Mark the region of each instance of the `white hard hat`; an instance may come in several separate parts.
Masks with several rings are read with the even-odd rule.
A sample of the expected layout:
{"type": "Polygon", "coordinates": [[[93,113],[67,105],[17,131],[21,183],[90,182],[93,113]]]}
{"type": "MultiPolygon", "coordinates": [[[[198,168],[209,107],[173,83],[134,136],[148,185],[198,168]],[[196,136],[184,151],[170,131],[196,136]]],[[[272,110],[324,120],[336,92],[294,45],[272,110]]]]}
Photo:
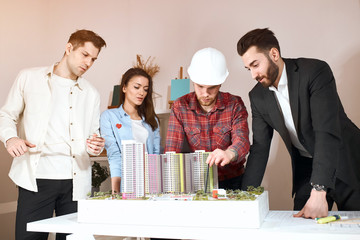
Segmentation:
{"type": "Polygon", "coordinates": [[[192,58],[191,63],[188,69],[188,73],[191,80],[195,83],[202,85],[218,85],[223,83],[229,74],[226,64],[226,61],[224,56],[221,52],[216,49],[212,48],[205,48],[196,52],[192,58]]]}

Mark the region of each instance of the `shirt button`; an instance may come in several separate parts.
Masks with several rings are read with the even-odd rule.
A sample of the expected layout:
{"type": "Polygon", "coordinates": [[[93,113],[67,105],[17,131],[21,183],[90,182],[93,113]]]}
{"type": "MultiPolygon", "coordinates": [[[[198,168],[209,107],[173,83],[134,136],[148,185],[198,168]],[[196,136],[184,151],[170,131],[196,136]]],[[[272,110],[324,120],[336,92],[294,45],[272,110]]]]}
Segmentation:
{"type": "Polygon", "coordinates": [[[73,125],[73,123],[70,123],[70,125],[73,125]]]}
{"type": "Polygon", "coordinates": [[[75,156],[72,157],[75,158],[75,156]]]}
{"type": "Polygon", "coordinates": [[[73,92],[70,92],[70,94],[73,94],[73,92]]]}
{"type": "Polygon", "coordinates": [[[76,175],[76,173],[73,174],[76,175]]]}
{"type": "Polygon", "coordinates": [[[70,106],[70,109],[72,109],[72,106],[70,106]]]}
{"type": "Polygon", "coordinates": [[[74,141],[74,139],[71,140],[74,141]]]}

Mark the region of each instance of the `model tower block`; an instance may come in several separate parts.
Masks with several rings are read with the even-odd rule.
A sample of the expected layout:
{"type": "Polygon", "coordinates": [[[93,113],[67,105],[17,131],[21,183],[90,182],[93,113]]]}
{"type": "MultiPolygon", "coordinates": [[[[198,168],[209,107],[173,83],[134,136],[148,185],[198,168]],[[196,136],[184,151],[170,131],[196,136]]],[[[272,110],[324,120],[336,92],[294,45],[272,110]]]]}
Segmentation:
{"type": "Polygon", "coordinates": [[[145,146],[144,144],[135,142],[134,140],[123,140],[121,145],[122,157],[123,164],[122,165],[122,179],[121,190],[123,199],[127,199],[140,198],[145,196],[145,178],[144,174],[145,146]]]}
{"type": "Polygon", "coordinates": [[[211,192],[213,188],[214,189],[218,188],[218,180],[217,169],[216,165],[214,165],[208,169],[208,164],[206,164],[207,157],[208,157],[210,153],[208,152],[203,151],[199,150],[200,151],[195,151],[195,153],[193,153],[193,172],[192,170],[193,176],[192,175],[193,181],[193,192],[197,192],[199,190],[204,190],[206,185],[208,186],[207,187],[206,192],[211,192]],[[206,183],[206,181],[208,181],[207,185],[206,183]]]}
{"type": "Polygon", "coordinates": [[[161,162],[160,155],[154,154],[149,154],[145,153],[145,193],[148,194],[154,194],[161,193],[162,191],[162,185],[161,178],[162,180],[161,167],[161,162]]]}
{"type": "Polygon", "coordinates": [[[183,154],[178,154],[174,152],[168,152],[166,153],[161,155],[162,171],[163,180],[162,178],[163,188],[163,192],[166,193],[180,193],[181,191],[181,182],[180,163],[183,159],[183,154]]]}

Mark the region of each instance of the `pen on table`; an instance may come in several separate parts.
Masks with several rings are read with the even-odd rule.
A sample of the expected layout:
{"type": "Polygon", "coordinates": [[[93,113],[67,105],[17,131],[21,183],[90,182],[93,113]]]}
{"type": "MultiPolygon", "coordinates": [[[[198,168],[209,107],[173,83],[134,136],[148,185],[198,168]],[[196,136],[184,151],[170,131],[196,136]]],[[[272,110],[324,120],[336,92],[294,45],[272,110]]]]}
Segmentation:
{"type": "Polygon", "coordinates": [[[316,222],[320,224],[324,224],[327,223],[341,219],[340,215],[334,215],[330,216],[322,218],[315,218],[316,222]]]}

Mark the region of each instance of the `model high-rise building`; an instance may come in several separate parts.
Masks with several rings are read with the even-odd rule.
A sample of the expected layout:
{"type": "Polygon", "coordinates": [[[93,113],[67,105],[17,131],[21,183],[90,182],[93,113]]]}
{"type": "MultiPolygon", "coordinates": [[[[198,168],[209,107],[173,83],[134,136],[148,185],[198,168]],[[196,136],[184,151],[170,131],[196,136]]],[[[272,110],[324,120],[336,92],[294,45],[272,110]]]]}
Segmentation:
{"type": "MultiPolygon", "coordinates": [[[[208,180],[206,192],[210,192],[214,187],[213,176],[214,175],[213,167],[210,168],[208,174],[208,164],[206,164],[207,157],[208,157],[210,153],[202,150],[198,150],[200,151],[195,151],[193,154],[193,171],[192,169],[193,177],[193,191],[195,192],[199,190],[204,190],[205,192],[205,187],[207,178],[209,179],[208,180]]],[[[215,164],[214,168],[216,168],[215,164]]]]}
{"type": "Polygon", "coordinates": [[[192,153],[187,153],[182,155],[184,155],[184,177],[185,181],[184,186],[185,184],[185,193],[187,193],[196,192],[194,191],[193,182],[193,164],[194,154],[192,153]]]}
{"type": "Polygon", "coordinates": [[[145,196],[145,175],[144,177],[145,166],[144,162],[145,158],[145,145],[141,143],[138,143],[133,140],[123,140],[121,145],[122,157],[123,165],[122,169],[121,190],[123,199],[139,198],[145,196]]]}
{"type": "Polygon", "coordinates": [[[180,154],[173,152],[168,152],[166,153],[161,155],[162,170],[162,174],[163,192],[166,193],[179,193],[181,192],[181,188],[180,167],[180,162],[182,159],[182,154],[180,154]]]}
{"type": "Polygon", "coordinates": [[[149,154],[145,153],[145,193],[148,194],[154,194],[161,193],[162,191],[162,181],[161,166],[161,162],[160,155],[154,154],[149,154]]]}

